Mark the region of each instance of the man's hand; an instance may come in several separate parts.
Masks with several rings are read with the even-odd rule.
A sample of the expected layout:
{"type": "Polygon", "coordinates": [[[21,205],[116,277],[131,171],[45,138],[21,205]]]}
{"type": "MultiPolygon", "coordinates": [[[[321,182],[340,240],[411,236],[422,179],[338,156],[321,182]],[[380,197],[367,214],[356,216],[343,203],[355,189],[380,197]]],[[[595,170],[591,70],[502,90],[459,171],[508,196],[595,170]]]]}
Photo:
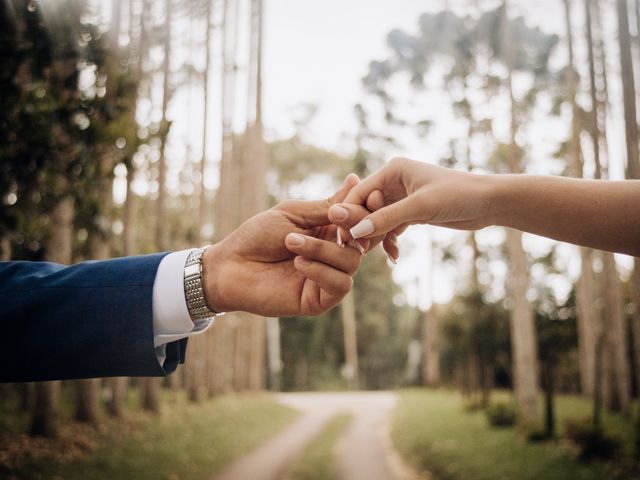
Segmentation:
{"type": "MultiPolygon", "coordinates": [[[[352,287],[352,276],[360,265],[361,253],[351,246],[341,247],[336,244],[337,227],[328,220],[329,206],[343,201],[347,194],[358,182],[357,176],[349,175],[338,192],[329,199],[318,201],[288,200],[248,220],[226,238],[206,251],[203,259],[205,295],[208,306],[215,311],[245,311],[267,316],[317,315],[337,305],[352,287]]],[[[362,218],[369,213],[363,208],[354,213],[362,218]]],[[[369,240],[359,241],[365,248],[369,246],[369,240]]]]}

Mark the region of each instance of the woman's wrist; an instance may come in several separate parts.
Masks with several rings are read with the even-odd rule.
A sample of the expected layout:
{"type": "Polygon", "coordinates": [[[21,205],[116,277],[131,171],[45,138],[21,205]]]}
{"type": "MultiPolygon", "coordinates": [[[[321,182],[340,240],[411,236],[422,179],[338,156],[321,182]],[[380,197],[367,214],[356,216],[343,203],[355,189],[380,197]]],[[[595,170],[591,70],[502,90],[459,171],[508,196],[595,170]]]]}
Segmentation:
{"type": "Polygon", "coordinates": [[[521,176],[509,174],[490,174],[483,177],[485,180],[485,193],[487,197],[488,211],[488,224],[492,225],[509,227],[513,226],[514,218],[522,207],[519,203],[523,186],[518,184],[521,176]]]}

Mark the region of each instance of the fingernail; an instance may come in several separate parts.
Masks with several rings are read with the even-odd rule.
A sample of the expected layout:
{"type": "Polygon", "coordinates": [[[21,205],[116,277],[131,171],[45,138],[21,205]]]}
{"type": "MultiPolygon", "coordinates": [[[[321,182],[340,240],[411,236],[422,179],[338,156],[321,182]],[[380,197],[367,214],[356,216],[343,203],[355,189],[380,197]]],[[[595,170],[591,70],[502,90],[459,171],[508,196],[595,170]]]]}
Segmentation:
{"type": "Polygon", "coordinates": [[[297,247],[304,245],[305,241],[305,240],[304,236],[294,233],[292,233],[287,236],[287,240],[290,246],[297,247]]]}
{"type": "Polygon", "coordinates": [[[359,182],[360,180],[357,174],[353,173],[349,173],[345,178],[342,185],[343,186],[347,184],[350,178],[355,177],[355,179],[359,182]]]}
{"type": "Polygon", "coordinates": [[[387,254],[388,257],[391,262],[395,265],[397,264],[397,260],[393,258],[390,254],[387,254]]]}
{"type": "Polygon", "coordinates": [[[340,231],[340,229],[339,227],[336,231],[337,241],[338,246],[342,247],[343,246],[343,242],[340,231]]]}
{"type": "Polygon", "coordinates": [[[365,255],[365,251],[363,247],[355,240],[350,240],[349,243],[349,245],[355,248],[359,251],[361,255],[365,255]]]}
{"type": "Polygon", "coordinates": [[[352,228],[351,227],[350,233],[354,239],[360,238],[368,235],[374,232],[374,225],[370,219],[364,219],[359,223],[352,228]]]}
{"type": "Polygon", "coordinates": [[[331,207],[331,212],[333,217],[338,221],[343,221],[347,219],[348,217],[348,211],[344,208],[340,206],[336,205],[335,205],[331,207]]]}

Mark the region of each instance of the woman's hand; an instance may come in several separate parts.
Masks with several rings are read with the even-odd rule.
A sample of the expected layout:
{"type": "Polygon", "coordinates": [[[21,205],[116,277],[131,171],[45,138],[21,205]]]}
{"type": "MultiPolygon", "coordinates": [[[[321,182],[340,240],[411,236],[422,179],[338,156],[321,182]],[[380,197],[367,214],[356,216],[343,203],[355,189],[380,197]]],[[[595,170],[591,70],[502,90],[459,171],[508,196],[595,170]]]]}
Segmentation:
{"type": "Polygon", "coordinates": [[[332,206],[329,212],[329,217],[332,222],[348,231],[342,232],[346,239],[355,238],[371,238],[386,235],[384,247],[393,259],[397,258],[396,236],[409,225],[419,223],[469,230],[479,229],[492,224],[490,193],[490,176],[482,176],[440,167],[403,158],[396,158],[352,188],[342,203],[332,206]],[[360,216],[362,206],[373,212],[359,222],[356,221],[360,216]]]}
{"type": "Polygon", "coordinates": [[[640,204],[640,180],[614,181],[574,179],[561,177],[526,175],[476,175],[401,158],[397,158],[352,188],[342,203],[332,206],[328,216],[334,224],[345,229],[342,236],[347,240],[354,238],[372,239],[385,234],[384,247],[393,259],[397,258],[397,247],[394,236],[412,223],[424,223],[458,229],[473,230],[492,225],[504,226],[588,247],[640,256],[640,210],[633,206],[640,204]],[[372,213],[362,218],[363,205],[372,213]]]}

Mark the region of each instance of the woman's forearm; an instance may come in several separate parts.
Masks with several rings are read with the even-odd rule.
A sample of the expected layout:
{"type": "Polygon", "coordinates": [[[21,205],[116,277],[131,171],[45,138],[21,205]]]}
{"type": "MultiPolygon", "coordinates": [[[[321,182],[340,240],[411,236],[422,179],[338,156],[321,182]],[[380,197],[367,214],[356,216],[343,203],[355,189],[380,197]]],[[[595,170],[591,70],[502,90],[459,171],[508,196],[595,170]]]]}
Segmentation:
{"type": "Polygon", "coordinates": [[[492,223],[525,231],[584,246],[640,256],[640,181],[602,181],[582,180],[558,177],[519,175],[491,175],[486,178],[490,184],[492,223]]]}

